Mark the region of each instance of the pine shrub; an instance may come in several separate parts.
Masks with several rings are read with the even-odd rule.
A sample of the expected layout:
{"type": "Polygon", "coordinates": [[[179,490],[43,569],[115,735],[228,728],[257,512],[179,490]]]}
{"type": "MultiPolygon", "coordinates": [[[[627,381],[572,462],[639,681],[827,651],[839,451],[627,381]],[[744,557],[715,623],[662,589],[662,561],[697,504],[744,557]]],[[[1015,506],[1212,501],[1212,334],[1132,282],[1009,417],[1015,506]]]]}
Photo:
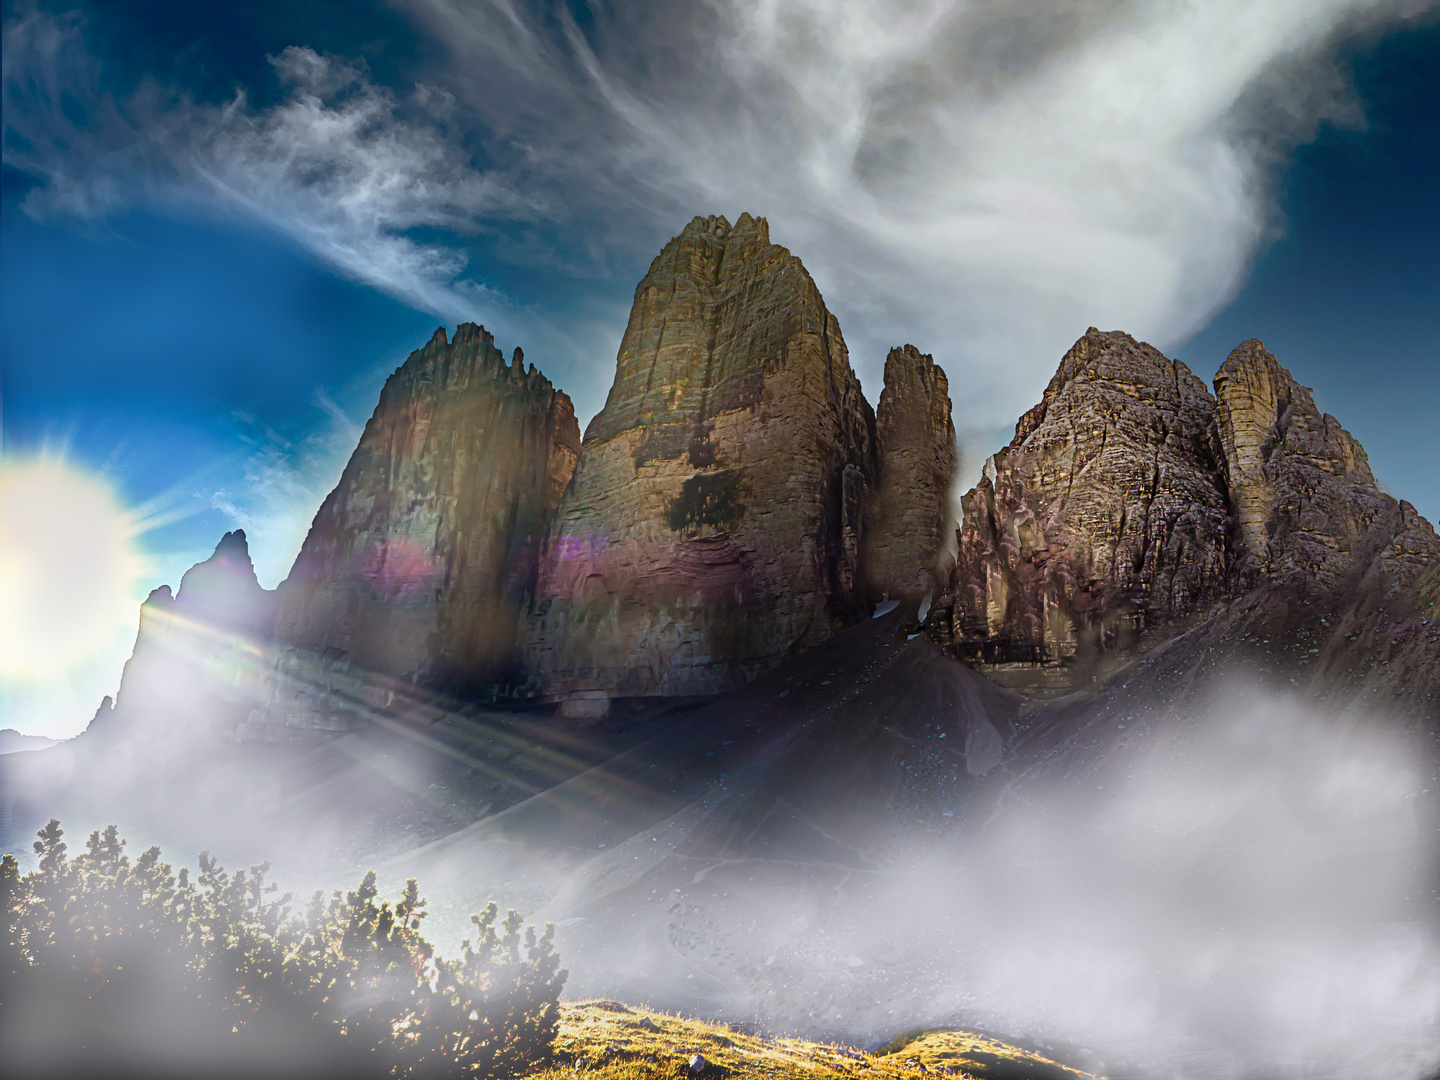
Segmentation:
{"type": "Polygon", "coordinates": [[[203,851],[193,881],[186,868],[175,873],[153,846],[131,863],[115,826],[91,834],[84,853],[70,859],[58,820],[38,832],[38,869],[22,877],[12,855],[0,864],[0,917],[7,926],[0,997],[8,1062],[61,1072],[103,1061],[121,1071],[217,1074],[262,1068],[302,1075],[341,1072],[352,1075],[508,1077],[548,1061],[559,1021],[558,996],[567,976],[554,949],[553,924],[539,935],[512,909],[500,923],[495,903],[471,919],[477,932],[457,960],[440,957],[420,932],[426,904],[412,878],[394,904],[379,899],[373,870],[351,892],[316,893],[302,908],[268,881],[268,862],[230,873],[203,851]]]}

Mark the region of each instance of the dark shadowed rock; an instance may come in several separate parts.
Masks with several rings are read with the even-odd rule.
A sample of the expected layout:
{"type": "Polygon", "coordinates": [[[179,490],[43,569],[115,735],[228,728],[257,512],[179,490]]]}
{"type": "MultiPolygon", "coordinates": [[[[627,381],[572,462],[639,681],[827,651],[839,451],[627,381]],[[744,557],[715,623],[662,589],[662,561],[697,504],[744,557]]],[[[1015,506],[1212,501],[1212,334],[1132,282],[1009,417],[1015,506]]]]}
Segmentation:
{"type": "MultiPolygon", "coordinates": [[[[0,729],[0,754],[5,754],[43,749],[55,745],[55,740],[40,736],[21,733],[17,730],[12,728],[0,729]]],[[[103,702],[108,705],[111,699],[107,697],[103,702]]]]}
{"type": "Polygon", "coordinates": [[[346,728],[358,722],[366,709],[387,705],[396,681],[471,694],[516,683],[520,677],[517,644],[522,610],[533,587],[541,536],[573,472],[579,451],[579,433],[570,399],[516,352],[508,364],[484,328],[462,323],[451,343],[442,329],[391,376],[335,491],[322,504],[290,575],[281,587],[275,634],[278,648],[264,708],[252,718],[247,736],[270,737],[265,727],[346,728]]]}
{"type": "Polygon", "coordinates": [[[263,646],[274,618],[276,594],[259,586],[243,530],[225,533],[211,557],[186,571],[176,594],[167,585],[154,590],[142,606],[135,648],[125,667],[113,707],[102,704],[91,730],[102,738],[130,738],[139,732],[174,737],[198,732],[228,734],[247,715],[253,705],[263,646]]]}

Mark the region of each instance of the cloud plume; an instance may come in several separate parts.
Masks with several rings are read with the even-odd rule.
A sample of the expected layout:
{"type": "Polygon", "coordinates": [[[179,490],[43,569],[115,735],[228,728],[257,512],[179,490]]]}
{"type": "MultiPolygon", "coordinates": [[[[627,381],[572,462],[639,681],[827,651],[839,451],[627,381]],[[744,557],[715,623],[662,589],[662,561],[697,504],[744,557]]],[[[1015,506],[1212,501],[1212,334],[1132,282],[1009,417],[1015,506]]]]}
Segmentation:
{"type": "Polygon", "coordinates": [[[552,105],[527,123],[549,124],[557,144],[610,182],[597,188],[633,221],[664,217],[647,231],[658,236],[693,210],[766,213],[777,239],[802,255],[842,322],[861,373],[873,391],[886,348],[905,339],[936,352],[957,387],[957,427],[994,437],[1035,398],[1061,352],[1088,325],[1125,328],[1166,348],[1180,343],[1233,294],[1258,248],[1277,226],[1268,193],[1285,153],[1323,122],[1358,123],[1358,112],[1336,58],[1349,39],[1423,10],[1423,6],[1343,0],[1299,6],[1277,3],[1037,4],[810,0],[716,1],[685,17],[647,5],[623,5],[583,26],[560,17],[561,31],[548,34],[509,6],[414,0],[413,7],[454,45],[458,95],[498,130],[512,121],[505,83],[552,105]]]}
{"type": "Polygon", "coordinates": [[[857,367],[874,394],[886,347],[906,339],[935,352],[957,387],[957,428],[991,442],[1035,397],[1059,354],[1088,324],[1124,328],[1165,348],[1179,344],[1234,293],[1256,252],[1278,226],[1269,193],[1286,152],[1325,122],[1361,122],[1338,59],[1350,42],[1435,8],[1422,0],[1328,0],[1303,6],[1276,2],[1019,4],[946,0],[718,0],[702,5],[618,4],[577,19],[567,7],[410,0],[408,10],[450,53],[413,87],[378,86],[363,66],[294,45],[271,59],[286,91],[273,105],[254,106],[243,89],[224,105],[206,105],[150,83],[123,102],[105,97],[76,23],[33,14],[6,28],[6,161],[43,180],[28,204],[32,212],[94,218],[143,198],[199,205],[263,222],[341,272],[445,318],[472,318],[557,356],[557,377],[571,376],[582,415],[599,408],[623,312],[526,311],[503,292],[504,267],[472,258],[474,236],[490,229],[487,259],[537,264],[576,282],[638,266],[694,212],[768,214],[774,236],[804,258],[843,323],[857,367]],[[524,226],[523,239],[494,232],[502,223],[524,226]],[[85,105],[81,118],[60,105],[64,95],[85,105]]]}
{"type": "Polygon", "coordinates": [[[252,108],[244,89],[223,105],[204,105],[176,91],[147,82],[123,102],[102,93],[97,63],[84,52],[78,24],[34,14],[7,27],[5,41],[6,162],[43,181],[25,198],[25,209],[36,217],[98,218],[137,204],[177,206],[250,218],[288,237],[338,271],[445,318],[468,318],[505,301],[472,280],[459,280],[468,260],[461,244],[417,240],[412,233],[420,228],[467,236],[484,222],[530,216],[541,210],[490,173],[472,168],[444,120],[452,104],[446,93],[419,85],[403,97],[370,81],[363,66],[332,60],[304,47],[289,47],[271,60],[286,95],[269,108],[252,108]]]}

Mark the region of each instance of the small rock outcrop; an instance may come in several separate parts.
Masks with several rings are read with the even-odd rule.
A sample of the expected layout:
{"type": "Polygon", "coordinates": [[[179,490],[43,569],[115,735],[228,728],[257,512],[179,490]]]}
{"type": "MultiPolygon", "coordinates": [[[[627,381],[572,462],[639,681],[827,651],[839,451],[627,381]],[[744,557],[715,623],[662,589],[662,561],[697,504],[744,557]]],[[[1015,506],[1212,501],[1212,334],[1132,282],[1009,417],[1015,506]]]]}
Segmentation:
{"type": "Polygon", "coordinates": [[[258,583],[243,529],[225,533],[211,557],[187,570],[173,596],[169,585],[154,589],[142,606],[135,647],[127,664],[112,708],[103,703],[92,731],[105,738],[135,731],[138,723],[148,734],[172,737],[200,730],[228,736],[252,709],[260,668],[263,643],[269,638],[277,597],[258,583]]]}
{"type": "Polygon", "coordinates": [[[1149,626],[1195,613],[1224,593],[1227,562],[1227,498],[1213,435],[1214,399],[1186,366],[1121,332],[1104,333],[1092,328],[1067,353],[1039,403],[1020,419],[1012,442],[992,458],[979,485],[964,496],[956,562],[948,591],[931,615],[931,630],[965,656],[995,662],[1054,662],[1120,648],[1149,626]]]}
{"type": "Polygon", "coordinates": [[[738,686],[787,656],[823,640],[858,612],[861,603],[858,573],[864,495],[874,476],[874,417],[853,374],[838,323],[798,258],[769,241],[767,222],[745,214],[732,227],[723,217],[695,218],[659,255],[638,287],[607,403],[587,429],[580,466],[557,514],[543,559],[524,651],[536,696],[572,716],[605,715],[610,698],[710,694],[738,686]]]}
{"type": "Polygon", "coordinates": [[[345,728],[359,721],[355,711],[386,704],[389,681],[470,694],[515,683],[520,677],[518,645],[522,611],[533,588],[542,534],[574,471],[579,451],[579,431],[570,399],[531,365],[527,370],[519,348],[508,364],[488,332],[473,324],[461,324],[450,342],[442,328],[391,376],[336,489],[323,502],[290,575],[280,588],[275,630],[276,654],[264,706],[251,720],[251,727],[345,728]]]}
{"type": "Polygon", "coordinates": [[[933,591],[941,572],[938,565],[949,524],[948,501],[955,460],[955,437],[947,377],[931,357],[908,345],[893,349],[887,358],[876,420],[878,471],[875,488],[867,506],[862,557],[865,581],[872,595],[915,602],[933,591]]]}

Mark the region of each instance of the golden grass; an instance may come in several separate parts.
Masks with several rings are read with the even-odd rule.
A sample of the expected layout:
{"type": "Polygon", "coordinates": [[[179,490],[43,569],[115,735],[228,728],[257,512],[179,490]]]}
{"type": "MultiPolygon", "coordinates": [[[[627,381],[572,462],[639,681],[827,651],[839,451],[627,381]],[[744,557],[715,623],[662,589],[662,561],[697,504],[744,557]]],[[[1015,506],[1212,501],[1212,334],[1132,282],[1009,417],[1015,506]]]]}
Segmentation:
{"type": "Polygon", "coordinates": [[[556,1045],[556,1065],[531,1075],[534,1080],[572,1080],[583,1071],[586,1080],[677,1080],[691,1077],[690,1058],[697,1053],[708,1063],[702,1077],[745,1076],[784,1080],[826,1080],[848,1078],[914,1080],[925,1073],[989,1080],[1095,1080],[1091,1076],[978,1034],[950,1030],[925,1032],[891,1054],[869,1054],[853,1048],[798,1039],[750,1034],[730,1027],[604,1000],[562,1002],[562,1017],[556,1045]]]}

